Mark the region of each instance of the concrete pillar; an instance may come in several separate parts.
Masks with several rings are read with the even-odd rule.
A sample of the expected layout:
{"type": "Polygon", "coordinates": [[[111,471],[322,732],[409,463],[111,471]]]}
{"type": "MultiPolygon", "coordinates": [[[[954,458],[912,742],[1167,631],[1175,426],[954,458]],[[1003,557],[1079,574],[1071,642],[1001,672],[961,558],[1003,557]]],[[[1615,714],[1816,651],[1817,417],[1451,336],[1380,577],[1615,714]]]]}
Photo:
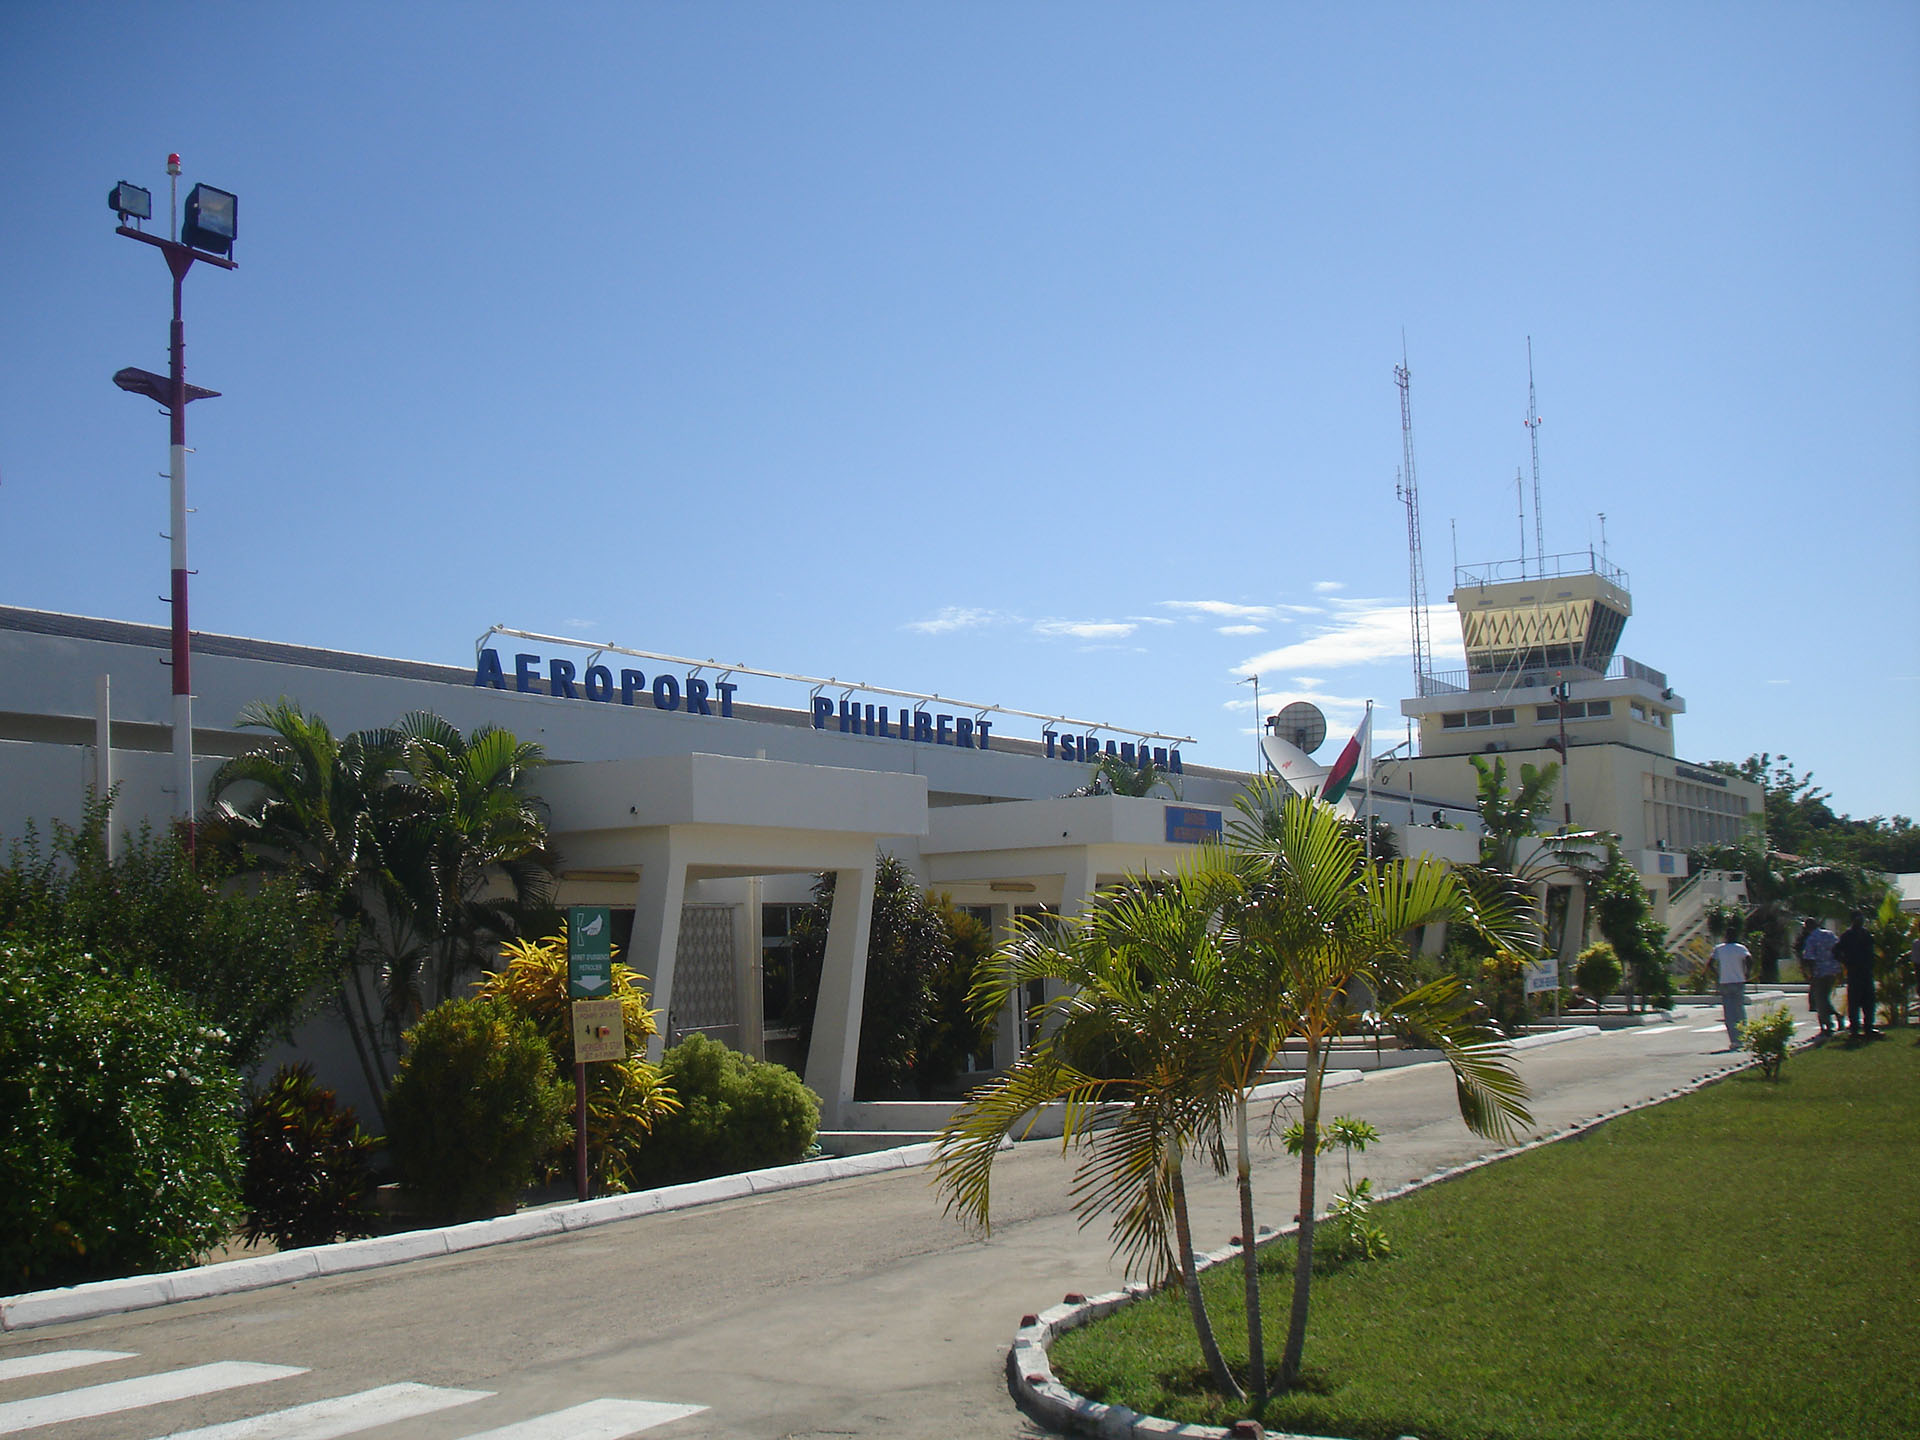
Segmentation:
{"type": "Polygon", "coordinates": [[[820,1096],[823,1104],[822,1128],[840,1128],[846,1107],[852,1102],[863,1006],[877,857],[871,855],[860,868],[836,870],[834,898],[806,1068],[805,1082],[820,1096]]]}
{"type": "Polygon", "coordinates": [[[670,830],[646,835],[638,846],[641,870],[637,893],[629,964],[646,977],[652,1007],[659,1011],[657,1033],[648,1041],[647,1060],[658,1063],[666,1047],[672,1015],[674,969],[686,886],[686,860],[675,851],[670,830]]]}
{"type": "MultiPolygon", "coordinates": [[[[1017,994],[1002,1008],[997,1020],[993,1043],[992,1065],[996,1068],[1010,1067],[1021,1053],[1021,1022],[1022,1002],[1017,994]]],[[[996,904],[991,907],[994,945],[996,949],[1011,936],[1014,917],[1014,906],[996,904]]]]}
{"type": "Polygon", "coordinates": [[[734,907],[734,922],[737,1037],[740,1051],[757,1059],[765,1059],[762,969],[762,919],[760,907],[761,881],[757,876],[747,880],[745,901],[734,907]]]}
{"type": "MultiPolygon", "coordinates": [[[[1084,848],[1069,857],[1062,883],[1060,914],[1065,923],[1076,923],[1083,917],[1097,889],[1097,875],[1091,856],[1084,848]]],[[[1065,991],[1060,981],[1050,980],[1046,984],[1046,997],[1048,1001],[1058,999],[1065,991]]]]}

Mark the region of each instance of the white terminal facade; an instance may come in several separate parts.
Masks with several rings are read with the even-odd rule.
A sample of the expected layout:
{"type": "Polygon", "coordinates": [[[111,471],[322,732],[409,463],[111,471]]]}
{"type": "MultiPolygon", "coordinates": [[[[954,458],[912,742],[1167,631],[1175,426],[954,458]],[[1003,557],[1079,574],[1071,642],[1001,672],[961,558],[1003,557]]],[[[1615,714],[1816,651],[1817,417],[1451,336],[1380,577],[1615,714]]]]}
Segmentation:
{"type": "MultiPolygon", "coordinates": [[[[1002,933],[1026,910],[1077,914],[1096,890],[1132,874],[1169,871],[1226,827],[1247,773],[1194,765],[1177,738],[835,682],[814,684],[801,705],[770,703],[798,677],[493,630],[470,665],[445,666],[209,634],[194,635],[194,781],[199,803],[218,763],[270,737],[232,723],[248,703],[288,698],[341,734],[427,710],[466,730],[489,724],[541,745],[550,763],[530,785],[546,802],[561,872],[557,903],[610,905],[624,958],[645,977],[664,1018],[663,1044],[698,1029],[754,1055],[797,1065],[824,1102],[826,1128],[876,1128],[852,1094],[876,856],[885,851],[1002,933]],[[837,875],[834,909],[809,1055],[784,1025],[783,962],[792,917],[821,871],[837,875]],[[1103,752],[1173,770],[1179,797],[1067,796],[1103,752]]],[[[1396,827],[1404,851],[1470,859],[1475,774],[1466,755],[1496,749],[1515,763],[1558,760],[1559,679],[1569,684],[1567,772],[1575,827],[1619,832],[1664,914],[1667,886],[1683,882],[1686,846],[1747,835],[1760,811],[1760,787],[1675,761],[1672,721],[1685,707],[1658,673],[1612,654],[1630,609],[1624,576],[1597,563],[1580,572],[1551,561],[1552,574],[1455,585],[1467,640],[1468,671],[1429,678],[1402,710],[1419,721],[1419,756],[1375,763],[1372,808],[1396,827]]],[[[115,831],[166,825],[175,810],[166,628],[0,607],[0,836],[79,817],[89,786],[117,784],[115,831]]],[[[300,1038],[328,1082],[370,1114],[352,1063],[329,1063],[324,1025],[300,1038]]],[[[1012,1007],[982,1068],[1009,1063],[1026,1037],[1012,1007]]],[[[1578,948],[1579,917],[1567,915],[1560,951],[1578,948]]]]}

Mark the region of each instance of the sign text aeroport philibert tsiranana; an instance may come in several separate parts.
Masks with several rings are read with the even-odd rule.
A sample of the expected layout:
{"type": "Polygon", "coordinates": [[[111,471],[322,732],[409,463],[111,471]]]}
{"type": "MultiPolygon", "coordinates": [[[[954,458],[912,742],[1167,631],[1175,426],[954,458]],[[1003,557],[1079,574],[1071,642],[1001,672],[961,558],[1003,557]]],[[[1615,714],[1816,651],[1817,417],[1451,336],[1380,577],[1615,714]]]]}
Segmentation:
{"type": "MultiPolygon", "coordinates": [[[[644,671],[628,668],[589,663],[583,671],[570,660],[556,657],[543,661],[537,653],[515,653],[511,689],[523,693],[544,693],[559,698],[634,706],[637,696],[646,695],[654,709],[733,719],[736,685],[721,679],[710,683],[697,675],[654,674],[650,682],[644,671]]],[[[990,749],[994,722],[982,716],[954,715],[815,695],[810,705],[812,729],[982,750],[990,749]]],[[[1041,732],[1046,756],[1077,763],[1096,763],[1103,755],[1115,757],[1121,764],[1143,768],[1150,763],[1170,773],[1184,773],[1179,748],[1169,748],[1048,729],[1041,732]]],[[[472,684],[502,690],[509,688],[507,673],[495,648],[480,650],[472,684]]]]}

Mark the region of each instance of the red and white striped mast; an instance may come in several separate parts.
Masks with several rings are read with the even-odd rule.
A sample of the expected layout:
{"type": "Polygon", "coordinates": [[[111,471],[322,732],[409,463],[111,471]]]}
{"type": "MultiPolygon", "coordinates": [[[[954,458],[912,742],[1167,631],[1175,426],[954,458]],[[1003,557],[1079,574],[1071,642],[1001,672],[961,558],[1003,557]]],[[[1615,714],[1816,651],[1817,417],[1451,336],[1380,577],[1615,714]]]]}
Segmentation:
{"type": "Polygon", "coordinates": [[[122,182],[110,193],[109,202],[122,219],[116,233],[159,247],[172,275],[172,314],[169,343],[169,372],[165,377],[129,366],[112,377],[121,389],[151,398],[168,410],[170,425],[169,435],[172,718],[176,820],[190,855],[193,851],[196,802],[193,772],[191,648],[189,626],[186,473],[186,407],[191,401],[215,397],[219,393],[185,383],[182,295],[184,277],[196,261],[230,270],[237,267],[230,256],[237,229],[237,200],[231,193],[196,184],[189,196],[184,233],[176,227],[177,178],[181,172],[179,154],[169,154],[166,164],[170,182],[170,238],[163,239],[126,224],[128,218],[150,219],[151,201],[146,191],[122,182]]]}

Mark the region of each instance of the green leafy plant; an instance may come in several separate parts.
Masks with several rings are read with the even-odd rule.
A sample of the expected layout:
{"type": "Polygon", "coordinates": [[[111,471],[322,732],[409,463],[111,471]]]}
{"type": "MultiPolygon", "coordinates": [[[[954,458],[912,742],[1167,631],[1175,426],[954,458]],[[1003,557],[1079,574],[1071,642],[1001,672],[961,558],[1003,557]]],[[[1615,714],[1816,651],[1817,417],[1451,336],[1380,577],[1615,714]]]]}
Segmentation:
{"type": "Polygon", "coordinates": [[[638,1184],[661,1185],[790,1163],[801,1159],[813,1144],[820,1116],[819,1100],[790,1069],[751,1058],[695,1032],[664,1053],[660,1070],[679,1101],[677,1109],[658,1119],[634,1166],[638,1184]]]}
{"type": "Polygon", "coordinates": [[[407,1047],[387,1098],[388,1138],[399,1179],[411,1204],[423,1218],[441,1222],[462,1221],[511,1212],[544,1157],[570,1138],[571,1087],[558,1079],[550,1049],[535,1023],[508,1005],[493,999],[455,999],[430,1009],[405,1036],[407,1047]]]}
{"type": "Polygon", "coordinates": [[[974,971],[992,948],[991,928],[940,893],[930,896],[927,903],[946,927],[951,960],[934,966],[929,976],[930,999],[927,1018],[916,1038],[913,1080],[921,1099],[931,1099],[940,1086],[950,1084],[970,1059],[991,1056],[996,1019],[975,1015],[969,1003],[974,971]]]}
{"type": "MultiPolygon", "coordinates": [[[[953,963],[948,927],[919,886],[913,873],[895,857],[882,855],[876,868],[855,1086],[856,1097],[870,1099],[897,1095],[912,1084],[920,1045],[934,1010],[933,978],[953,963]]],[[[829,871],[814,885],[815,903],[795,916],[792,951],[794,1011],[809,1045],[835,895],[836,875],[829,871]]]]}
{"type": "Polygon", "coordinates": [[[1915,985],[1913,944],[1920,931],[1920,923],[1901,910],[1899,893],[1890,889],[1882,898],[1871,927],[1874,950],[1877,999],[1880,1016],[1888,1025],[1903,1026],[1908,1023],[1909,998],[1915,985]]]}
{"type": "Polygon", "coordinates": [[[280,1249],[323,1244],[374,1233],[372,1156],[379,1143],[362,1132],[352,1109],[340,1107],[333,1091],[316,1083],[311,1064],[282,1065],[249,1105],[245,1128],[242,1196],[247,1212],[245,1235],[249,1243],[268,1237],[280,1249]]]}
{"type": "MultiPolygon", "coordinates": [[[[618,1193],[632,1187],[637,1157],[657,1123],[679,1107],[661,1069],[645,1060],[647,1042],[657,1031],[654,1012],[647,1007],[647,994],[634,984],[635,974],[626,964],[614,963],[610,998],[620,1000],[626,1047],[624,1060],[589,1063],[586,1068],[588,1160],[599,1188],[618,1193]]],[[[478,994],[504,1003],[531,1021],[545,1040],[559,1075],[570,1076],[574,1062],[565,924],[558,933],[537,941],[509,941],[502,947],[503,969],[488,973],[478,994]]],[[[546,1158],[550,1171],[572,1173],[576,1158],[573,1146],[565,1146],[546,1158]]]]}
{"type": "MultiPolygon", "coordinates": [[[[1322,1152],[1337,1147],[1343,1151],[1346,1184],[1329,1205],[1328,1225],[1328,1257],[1337,1262],[1373,1260],[1387,1256],[1392,1250],[1385,1232],[1372,1218],[1373,1198],[1370,1177],[1361,1176],[1356,1182],[1352,1169],[1352,1157],[1380,1139],[1377,1130],[1370,1122],[1350,1116],[1335,1117],[1319,1133],[1319,1147],[1322,1152]]],[[[1304,1127],[1296,1125],[1286,1132],[1289,1152],[1299,1154],[1304,1141],[1304,1127]]]]}
{"type": "Polygon", "coordinates": [[[190,860],[176,836],[142,830],[122,837],[111,860],[106,850],[110,805],[92,796],[79,826],[55,822],[45,842],[31,824],[0,867],[0,935],[75,946],[118,975],[156,977],[224,1033],[223,1045],[237,1070],[248,1070],[272,1041],[287,1038],[337,972],[342,957],[327,909],[283,879],[245,885],[232,884],[229,869],[215,852],[190,860]]]}
{"type": "Polygon", "coordinates": [[[137,972],[128,974],[77,948],[35,939],[0,940],[0,1158],[0,1287],[10,1290],[181,1267],[229,1233],[238,1217],[240,1079],[227,1060],[228,1036],[206,1022],[164,982],[137,972]]]}
{"type": "Polygon", "coordinates": [[[1665,954],[1666,929],[1655,920],[1643,880],[1615,843],[1609,843],[1607,862],[1590,883],[1589,895],[1598,928],[1621,962],[1632,993],[1643,997],[1659,1010],[1672,1009],[1674,989],[1665,954]]]}
{"type": "Polygon", "coordinates": [[[1578,989],[1597,1005],[1617,989],[1623,976],[1623,968],[1612,945],[1604,941],[1598,941],[1584,948],[1576,959],[1575,978],[1578,989]]]}
{"type": "Polygon", "coordinates": [[[1783,1006],[1773,1006],[1758,1016],[1742,1021],[1739,1030],[1742,1049],[1755,1055],[1765,1077],[1770,1080],[1777,1078],[1792,1038],[1794,1026],[1790,1012],[1783,1006]]]}

